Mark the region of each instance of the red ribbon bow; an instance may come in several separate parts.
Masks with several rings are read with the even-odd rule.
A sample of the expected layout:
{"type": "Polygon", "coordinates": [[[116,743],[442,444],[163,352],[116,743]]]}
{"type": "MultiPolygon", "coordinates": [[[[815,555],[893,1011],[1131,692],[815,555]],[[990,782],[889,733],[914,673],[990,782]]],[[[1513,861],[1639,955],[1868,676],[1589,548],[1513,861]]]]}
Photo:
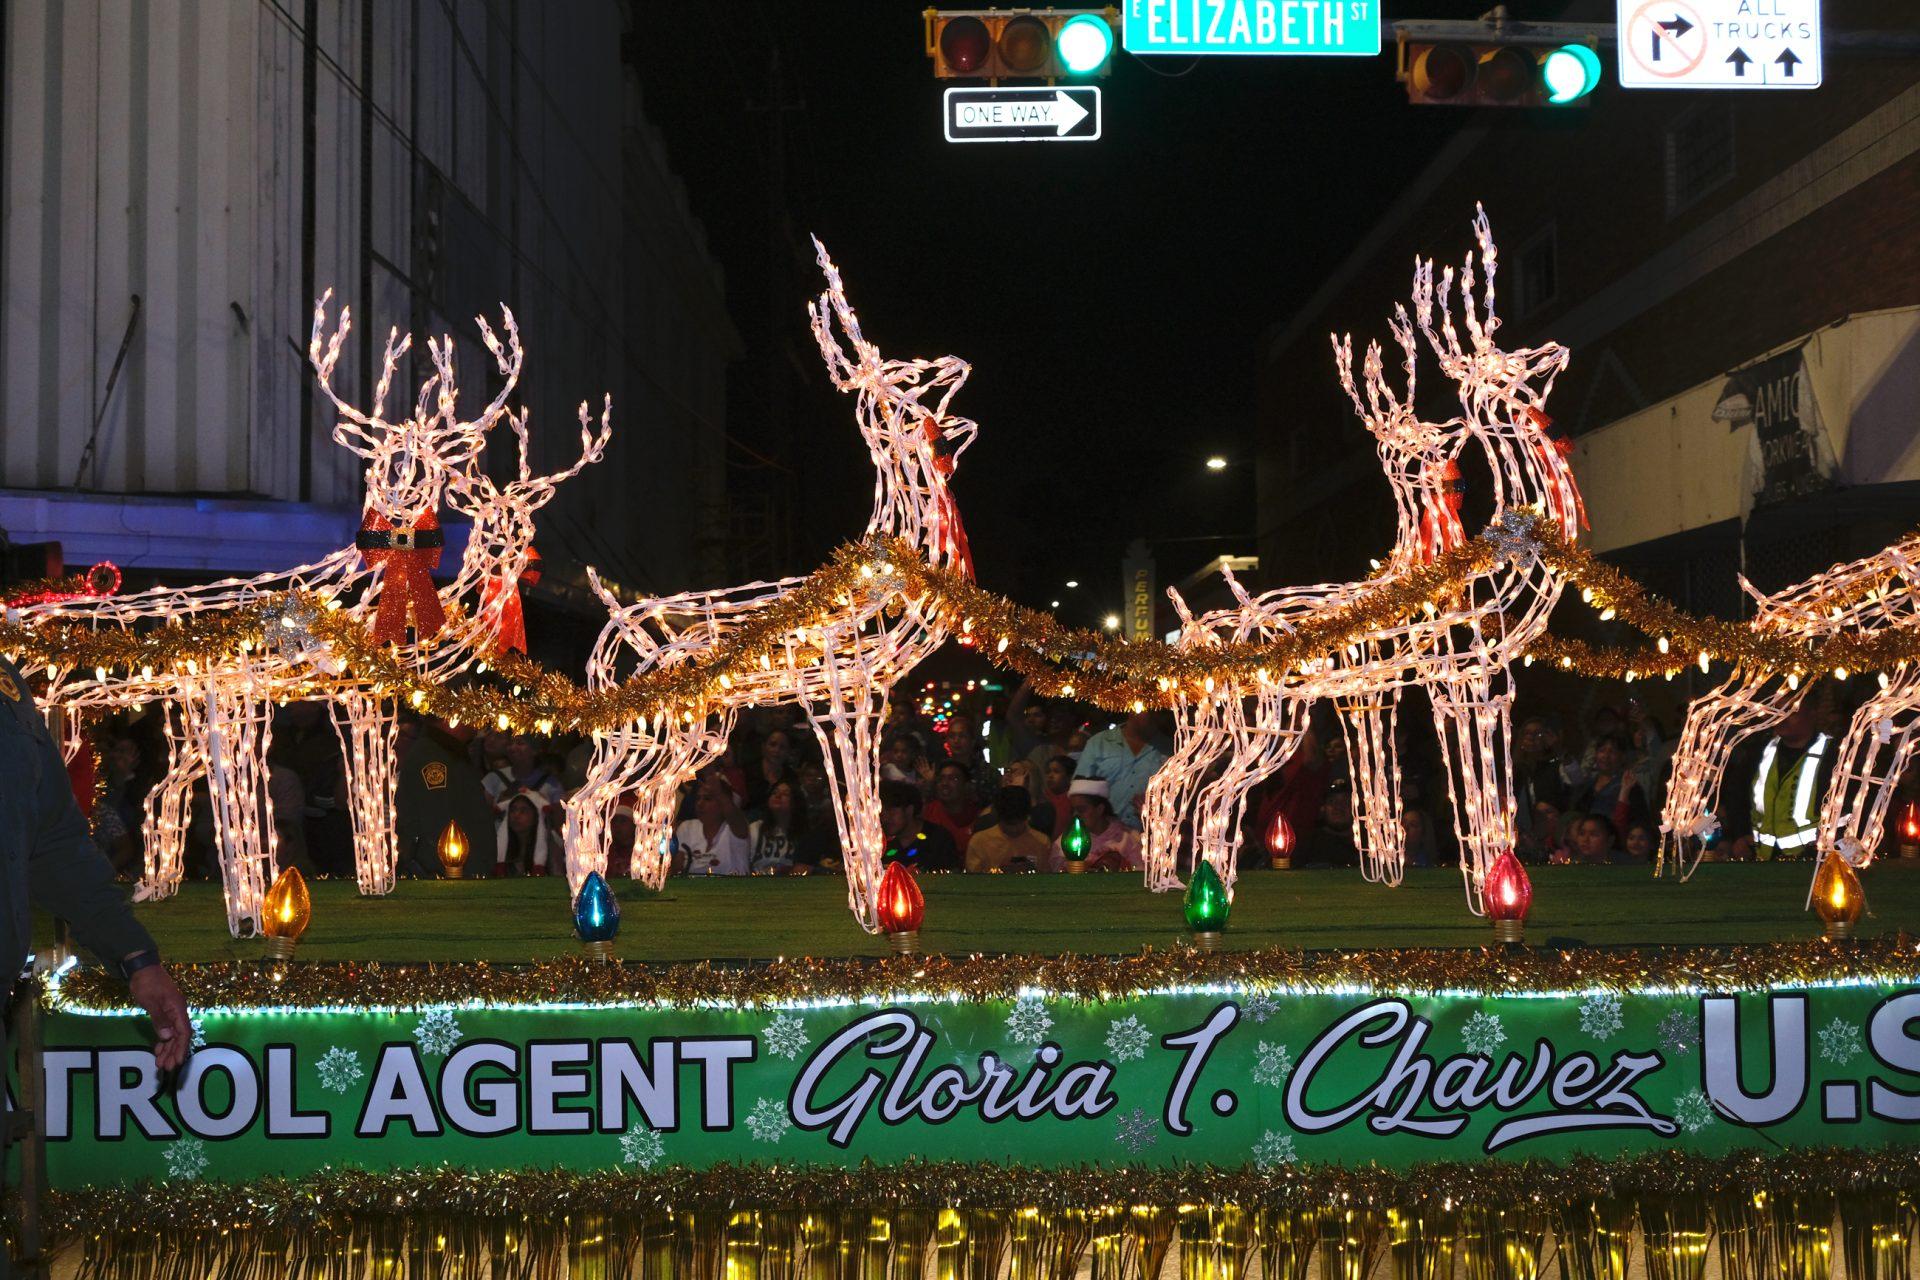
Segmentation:
{"type": "Polygon", "coordinates": [[[496,600],[500,601],[495,640],[496,650],[526,652],[526,635],[523,607],[518,588],[520,583],[538,583],[541,573],[533,562],[539,559],[538,551],[529,546],[528,560],[515,581],[509,581],[503,574],[488,579],[483,596],[482,611],[491,610],[496,600]]]}
{"type": "Polygon", "coordinates": [[[373,629],[376,642],[403,642],[410,615],[418,638],[425,639],[438,634],[445,624],[445,614],[428,573],[440,564],[442,547],[437,516],[429,511],[410,529],[395,530],[390,520],[380,513],[369,511],[362,526],[361,554],[370,568],[385,567],[373,629]],[[415,545],[417,535],[431,530],[430,545],[415,545]],[[385,538],[364,537],[385,534],[385,538]]]}
{"type": "Polygon", "coordinates": [[[1431,562],[1444,553],[1465,543],[1464,529],[1459,515],[1463,500],[1462,485],[1458,463],[1450,458],[1442,467],[1428,467],[1427,483],[1432,488],[1440,490],[1438,507],[1430,498],[1423,504],[1420,553],[1424,561],[1431,562]]]}
{"type": "MultiPolygon", "coordinates": [[[[956,503],[950,491],[942,486],[936,502],[934,537],[935,550],[950,560],[966,578],[973,579],[974,569],[967,538],[956,503]]],[[[954,458],[943,451],[944,437],[937,418],[930,416],[923,421],[923,431],[933,450],[932,463],[934,471],[944,479],[950,477],[954,470],[954,458]]]]}

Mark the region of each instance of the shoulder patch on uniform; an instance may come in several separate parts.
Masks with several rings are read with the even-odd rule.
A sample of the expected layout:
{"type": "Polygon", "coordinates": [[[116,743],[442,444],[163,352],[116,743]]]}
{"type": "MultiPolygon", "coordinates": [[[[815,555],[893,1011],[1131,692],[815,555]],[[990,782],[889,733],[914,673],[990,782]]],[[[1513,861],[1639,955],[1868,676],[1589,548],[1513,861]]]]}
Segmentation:
{"type": "Polygon", "coordinates": [[[442,789],[448,784],[448,769],[445,763],[438,761],[431,761],[422,766],[421,775],[426,786],[430,789],[442,789]]]}
{"type": "Polygon", "coordinates": [[[20,688],[10,673],[0,669],[0,694],[10,701],[18,701],[20,697],[20,688]]]}

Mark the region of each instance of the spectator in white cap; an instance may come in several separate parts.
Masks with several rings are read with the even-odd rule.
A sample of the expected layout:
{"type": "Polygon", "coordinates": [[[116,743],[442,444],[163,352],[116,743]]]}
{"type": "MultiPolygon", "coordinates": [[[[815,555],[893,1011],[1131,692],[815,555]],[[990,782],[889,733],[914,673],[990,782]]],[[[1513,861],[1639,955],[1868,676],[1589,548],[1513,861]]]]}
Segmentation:
{"type": "Polygon", "coordinates": [[[607,877],[610,881],[616,877],[630,877],[632,873],[632,858],[636,839],[637,821],[637,797],[630,792],[621,795],[608,825],[607,877]]]}
{"type": "MultiPolygon", "coordinates": [[[[1128,828],[1115,817],[1110,796],[1110,786],[1106,781],[1092,778],[1076,778],[1070,784],[1069,799],[1072,816],[1080,822],[1090,840],[1086,863],[1089,871],[1104,870],[1126,871],[1139,870],[1143,865],[1139,833],[1128,828]]],[[[1055,838],[1049,853],[1048,869],[1056,872],[1065,870],[1065,854],[1060,838],[1055,838]]]]}

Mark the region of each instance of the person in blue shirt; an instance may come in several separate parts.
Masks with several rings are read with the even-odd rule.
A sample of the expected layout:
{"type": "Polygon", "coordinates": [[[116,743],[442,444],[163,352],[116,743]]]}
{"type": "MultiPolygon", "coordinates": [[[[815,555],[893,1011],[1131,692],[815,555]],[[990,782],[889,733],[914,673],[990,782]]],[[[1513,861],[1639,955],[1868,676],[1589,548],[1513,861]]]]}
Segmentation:
{"type": "Polygon", "coordinates": [[[1075,777],[1099,779],[1107,783],[1114,817],[1131,830],[1139,831],[1142,825],[1139,811],[1150,779],[1167,760],[1167,753],[1153,743],[1153,713],[1142,712],[1130,716],[1118,726],[1097,733],[1089,738],[1078,762],[1075,777]]]}

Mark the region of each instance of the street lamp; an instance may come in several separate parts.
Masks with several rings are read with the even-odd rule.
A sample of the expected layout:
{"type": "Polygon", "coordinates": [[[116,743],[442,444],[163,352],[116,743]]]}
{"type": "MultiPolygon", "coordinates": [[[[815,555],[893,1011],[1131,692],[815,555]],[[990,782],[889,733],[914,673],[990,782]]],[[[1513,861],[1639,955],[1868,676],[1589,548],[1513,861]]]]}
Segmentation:
{"type": "Polygon", "coordinates": [[[1117,631],[1121,625],[1121,619],[1118,614],[1110,613],[1105,616],[1103,623],[1106,630],[1111,631],[1117,631]]]}
{"type": "Polygon", "coordinates": [[[1207,457],[1205,465],[1209,471],[1220,472],[1227,468],[1228,460],[1224,457],[1217,455],[1207,457]]]}
{"type": "Polygon", "coordinates": [[[1065,586],[1070,589],[1075,589],[1079,587],[1080,583],[1076,580],[1067,580],[1065,586]]]}

